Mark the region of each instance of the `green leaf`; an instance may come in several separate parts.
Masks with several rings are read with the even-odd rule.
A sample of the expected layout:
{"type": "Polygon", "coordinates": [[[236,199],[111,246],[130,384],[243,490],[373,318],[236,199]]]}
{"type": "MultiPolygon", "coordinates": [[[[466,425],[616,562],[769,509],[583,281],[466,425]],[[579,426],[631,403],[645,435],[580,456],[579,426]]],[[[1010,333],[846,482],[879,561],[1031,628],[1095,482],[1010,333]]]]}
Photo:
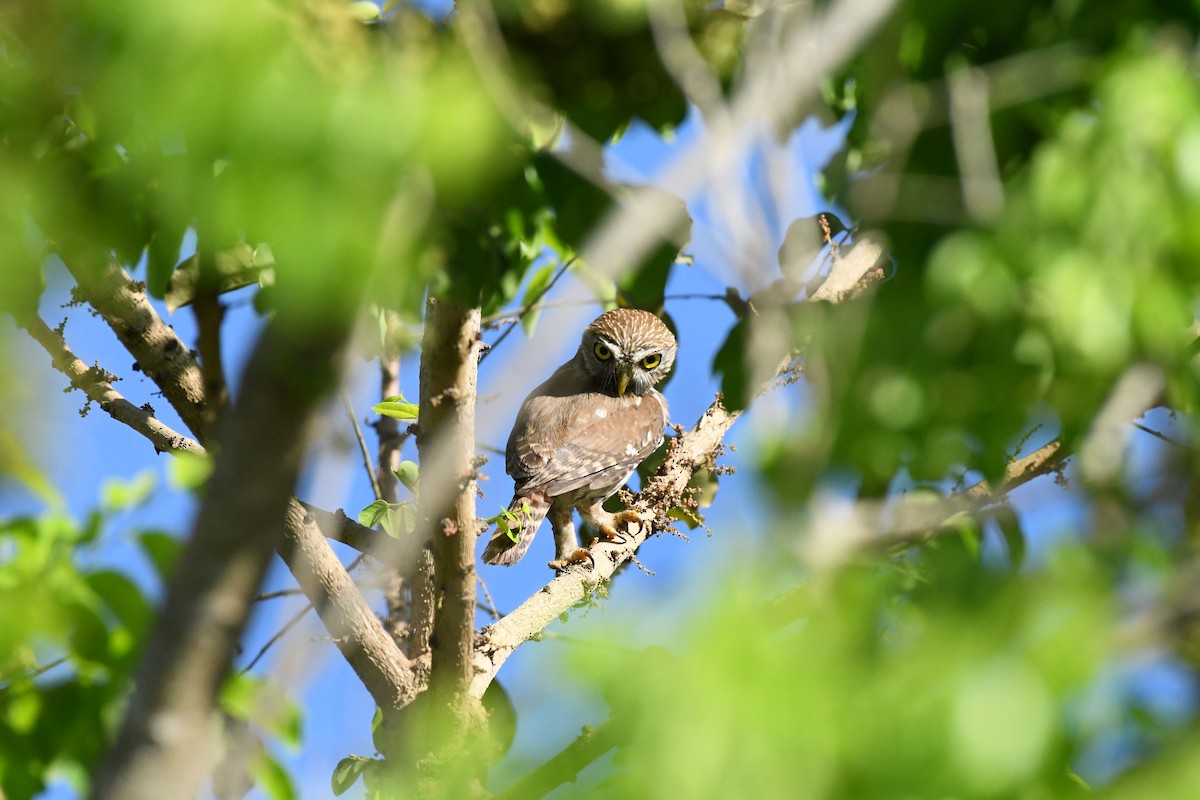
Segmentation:
{"type": "Polygon", "coordinates": [[[724,343],[720,347],[713,361],[713,373],[721,375],[721,389],[725,406],[731,410],[739,410],[746,407],[748,400],[746,357],[745,353],[747,320],[743,318],[738,321],[729,332],[724,343]]]}
{"type": "Polygon", "coordinates": [[[272,800],[296,800],[297,792],[288,773],[279,762],[264,750],[258,758],[254,773],[258,788],[272,800]]]}
{"type": "Polygon", "coordinates": [[[1014,569],[1019,569],[1024,563],[1026,552],[1026,542],[1021,523],[1019,518],[1013,509],[1005,506],[999,506],[992,513],[992,517],[998,526],[1007,546],[1010,561],[1014,569]]]}
{"type": "Polygon", "coordinates": [[[369,0],[360,0],[350,3],[349,10],[351,16],[361,22],[369,22],[380,19],[381,13],[379,6],[369,0]]]}
{"type": "Polygon", "coordinates": [[[333,792],[335,796],[340,796],[356,783],[365,768],[371,763],[372,759],[355,755],[351,755],[342,759],[336,766],[333,772],[331,782],[333,792]]]}
{"type": "Polygon", "coordinates": [[[381,527],[391,538],[398,539],[405,533],[410,532],[412,528],[410,517],[412,516],[404,504],[390,505],[381,522],[381,527]]]}
{"type": "Polygon", "coordinates": [[[358,522],[367,527],[373,527],[378,524],[386,516],[391,506],[385,501],[381,499],[373,502],[361,510],[358,515],[358,522]]]}
{"type": "Polygon", "coordinates": [[[288,747],[295,748],[300,745],[303,721],[301,711],[279,686],[251,674],[239,673],[230,677],[221,688],[220,703],[221,709],[234,718],[253,723],[269,733],[288,747]]]}
{"type": "Polygon", "coordinates": [[[134,508],[144,503],[153,491],[157,482],[155,474],[148,469],[129,479],[109,478],[102,483],[101,490],[101,503],[103,510],[110,513],[134,508]]]}
{"type": "Polygon", "coordinates": [[[83,602],[68,603],[65,609],[69,620],[70,630],[68,637],[72,651],[80,659],[102,664],[108,663],[110,654],[109,647],[109,630],[96,610],[83,602]]]}
{"type": "Polygon", "coordinates": [[[171,220],[159,223],[147,246],[147,279],[146,284],[147,292],[156,299],[163,299],[179,258],[186,227],[182,222],[171,220]]]}
{"type": "Polygon", "coordinates": [[[545,291],[559,266],[557,263],[550,263],[538,269],[533,275],[527,285],[522,301],[522,306],[527,309],[521,320],[523,329],[528,336],[532,334],[540,313],[540,309],[530,308],[533,303],[538,302],[545,291]]]}
{"type": "Polygon", "coordinates": [[[178,491],[195,491],[201,488],[207,481],[212,472],[213,464],[211,457],[201,454],[182,451],[172,453],[167,465],[168,486],[178,491]]]}
{"type": "Polygon", "coordinates": [[[181,541],[165,533],[155,531],[143,532],[138,537],[138,541],[142,549],[153,565],[161,580],[166,582],[171,576],[182,549],[181,541]]]}
{"type": "Polygon", "coordinates": [[[416,404],[393,400],[387,400],[372,406],[372,410],[381,415],[403,420],[410,420],[417,419],[418,413],[418,405],[416,404]]]}
{"type": "Polygon", "coordinates": [[[87,583],[123,625],[131,631],[135,638],[140,640],[148,629],[152,614],[151,608],[141,590],[126,575],[110,570],[104,570],[89,574],[86,578],[87,583]]]}
{"type": "Polygon", "coordinates": [[[980,558],[982,533],[975,521],[969,517],[963,517],[951,523],[957,528],[961,541],[973,560],[978,562],[980,558]]]}
{"type": "Polygon", "coordinates": [[[400,464],[398,468],[393,471],[398,480],[411,492],[415,495],[418,491],[419,479],[419,466],[414,462],[407,460],[403,460],[400,464]]]}

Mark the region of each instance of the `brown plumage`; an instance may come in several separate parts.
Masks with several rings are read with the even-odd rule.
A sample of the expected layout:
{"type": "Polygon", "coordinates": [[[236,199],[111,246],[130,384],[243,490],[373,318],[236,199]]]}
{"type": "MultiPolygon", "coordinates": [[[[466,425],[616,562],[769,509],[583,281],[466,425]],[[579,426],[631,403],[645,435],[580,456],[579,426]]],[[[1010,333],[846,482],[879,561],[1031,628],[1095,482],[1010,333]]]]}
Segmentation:
{"type": "Polygon", "coordinates": [[[582,557],[572,515],[575,508],[604,535],[614,535],[614,516],[602,509],[602,503],[626,482],[638,465],[662,443],[667,416],[666,400],[653,387],[670,371],[676,352],[676,339],[657,317],[645,311],[618,309],[604,313],[585,329],[578,352],[526,398],[519,411],[506,449],[506,471],[514,478],[515,489],[507,523],[498,526],[483,554],[484,562],[511,566],[524,555],[544,517],[549,516],[555,537],[556,557],[550,564],[558,569],[582,557]]]}

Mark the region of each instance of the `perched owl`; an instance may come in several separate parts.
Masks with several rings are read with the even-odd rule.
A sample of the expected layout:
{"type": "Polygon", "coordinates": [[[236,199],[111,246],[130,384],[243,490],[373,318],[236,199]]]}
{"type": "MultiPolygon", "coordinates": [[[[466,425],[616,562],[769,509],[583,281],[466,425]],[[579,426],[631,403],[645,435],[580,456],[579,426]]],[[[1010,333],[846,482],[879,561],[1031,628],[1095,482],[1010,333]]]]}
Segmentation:
{"type": "Polygon", "coordinates": [[[549,516],[555,539],[556,557],[549,566],[559,569],[587,558],[576,534],[573,513],[576,508],[604,537],[615,537],[615,525],[623,520],[602,509],[602,503],[624,485],[638,465],[661,445],[668,416],[666,400],[654,387],[671,370],[676,354],[676,338],[654,314],[640,310],[618,309],[603,313],[585,329],[578,352],[524,400],[506,446],[506,471],[515,481],[515,493],[508,509],[508,522],[499,524],[482,556],[486,563],[512,566],[526,553],[544,517],[549,516]]]}

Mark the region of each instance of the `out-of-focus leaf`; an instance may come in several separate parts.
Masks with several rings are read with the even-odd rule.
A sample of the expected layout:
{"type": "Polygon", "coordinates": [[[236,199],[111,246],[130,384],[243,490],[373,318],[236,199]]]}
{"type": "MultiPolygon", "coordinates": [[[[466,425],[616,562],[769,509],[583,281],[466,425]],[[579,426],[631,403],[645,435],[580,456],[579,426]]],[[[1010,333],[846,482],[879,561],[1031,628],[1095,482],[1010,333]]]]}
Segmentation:
{"type": "Polygon", "coordinates": [[[106,664],[109,659],[109,631],[96,609],[80,601],[67,603],[65,607],[70,627],[68,638],[75,658],[100,664],[106,664]]]}
{"type": "Polygon", "coordinates": [[[419,466],[414,462],[405,460],[400,463],[398,468],[393,472],[402,485],[415,495],[418,493],[419,481],[419,466]]]}
{"type": "Polygon", "coordinates": [[[1009,506],[1000,506],[991,513],[991,517],[998,527],[1007,547],[1010,563],[1014,569],[1020,569],[1024,563],[1026,554],[1026,540],[1020,519],[1016,512],[1009,506]]]}
{"type": "Polygon", "coordinates": [[[182,549],[182,544],[180,540],[168,534],[154,531],[143,532],[138,537],[138,543],[153,565],[161,580],[165,582],[170,579],[182,549]]]}
{"type": "Polygon", "coordinates": [[[57,491],[34,462],[28,458],[23,448],[10,431],[0,428],[0,475],[5,475],[15,479],[38,496],[49,505],[58,505],[61,498],[57,491]]]}
{"type": "Polygon", "coordinates": [[[139,506],[146,502],[156,487],[157,479],[153,471],[146,470],[129,479],[109,478],[103,482],[101,488],[102,506],[105,512],[110,513],[128,510],[139,506]]]}
{"type": "Polygon", "coordinates": [[[143,639],[152,616],[152,610],[141,590],[124,574],[111,570],[104,570],[88,574],[86,582],[124,626],[128,628],[137,640],[143,639]]]}
{"type": "Polygon", "coordinates": [[[366,767],[371,763],[372,759],[355,755],[351,755],[342,759],[336,766],[333,772],[331,780],[332,791],[335,796],[340,796],[356,783],[366,767]]]}
{"type": "MultiPolygon", "coordinates": [[[[263,276],[274,272],[275,262],[273,253],[268,245],[262,244],[255,246],[242,242],[214,254],[212,268],[214,275],[217,293],[225,293],[254,284],[263,282],[263,276]]],[[[164,295],[168,310],[172,312],[193,302],[200,279],[200,256],[193,255],[178,265],[170,275],[164,295]]]]}
{"type": "Polygon", "coordinates": [[[539,301],[549,284],[559,265],[555,263],[549,263],[538,269],[529,280],[523,297],[522,304],[526,309],[521,321],[526,335],[532,334],[541,310],[531,306],[539,301]]]}
{"type": "Polygon", "coordinates": [[[747,318],[741,318],[730,330],[724,342],[717,352],[713,362],[713,373],[721,376],[721,390],[725,406],[733,411],[745,408],[749,400],[748,385],[749,375],[746,362],[746,340],[747,318]]]}
{"type": "Polygon", "coordinates": [[[147,292],[153,297],[160,299],[164,298],[180,255],[180,251],[187,225],[180,221],[171,220],[159,223],[147,246],[147,292]]]}
{"type": "Polygon", "coordinates": [[[212,472],[213,464],[211,457],[194,453],[179,451],[171,454],[167,467],[168,484],[175,490],[197,491],[206,483],[212,472]]]}

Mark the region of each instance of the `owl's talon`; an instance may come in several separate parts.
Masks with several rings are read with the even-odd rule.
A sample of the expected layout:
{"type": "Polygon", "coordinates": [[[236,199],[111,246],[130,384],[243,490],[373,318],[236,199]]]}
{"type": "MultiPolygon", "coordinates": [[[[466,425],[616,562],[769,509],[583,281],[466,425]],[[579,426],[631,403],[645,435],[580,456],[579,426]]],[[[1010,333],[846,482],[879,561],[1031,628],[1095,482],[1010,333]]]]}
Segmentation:
{"type": "Polygon", "coordinates": [[[627,541],[627,537],[613,526],[605,525],[597,526],[595,540],[598,541],[612,543],[623,544],[627,541]]]}
{"type": "Polygon", "coordinates": [[[628,509],[617,513],[613,517],[613,526],[622,526],[628,529],[631,523],[637,523],[640,525],[644,522],[641,516],[636,510],[628,509]]]}
{"type": "Polygon", "coordinates": [[[594,562],[589,551],[583,548],[578,548],[571,554],[565,558],[555,560],[548,562],[548,566],[560,573],[568,571],[572,567],[584,564],[594,565],[594,562]]]}

